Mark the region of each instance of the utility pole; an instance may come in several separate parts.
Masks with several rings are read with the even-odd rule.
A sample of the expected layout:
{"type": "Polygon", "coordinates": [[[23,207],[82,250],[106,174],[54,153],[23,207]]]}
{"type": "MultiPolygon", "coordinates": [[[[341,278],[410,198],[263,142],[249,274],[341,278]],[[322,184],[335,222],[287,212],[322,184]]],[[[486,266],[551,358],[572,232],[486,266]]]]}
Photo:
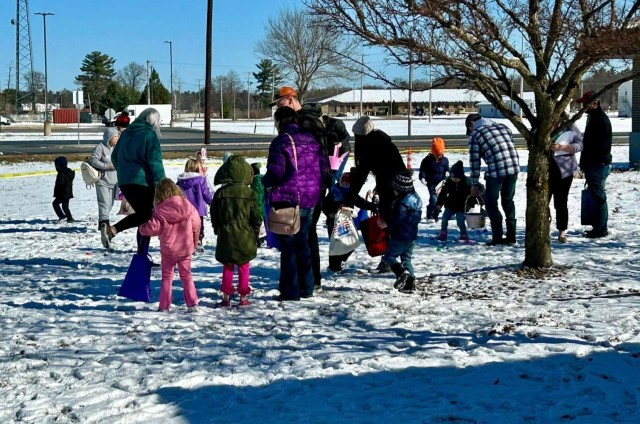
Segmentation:
{"type": "Polygon", "coordinates": [[[248,76],[247,85],[248,89],[247,90],[247,95],[248,99],[247,104],[247,108],[248,118],[246,119],[250,120],[250,90],[251,86],[250,75],[252,73],[248,72],[248,76]]]}
{"type": "Polygon", "coordinates": [[[197,112],[196,117],[199,118],[201,101],[201,80],[199,79],[197,80],[198,84],[198,97],[197,112]]]}
{"type": "Polygon", "coordinates": [[[412,57],[410,57],[409,70],[409,80],[408,103],[408,111],[407,115],[408,119],[408,136],[412,136],[411,123],[412,101],[412,95],[413,73],[413,68],[412,57]]]}
{"type": "Polygon", "coordinates": [[[221,76],[220,83],[220,92],[221,110],[221,114],[220,118],[223,119],[224,119],[224,114],[223,95],[223,79],[221,76]]]}
{"type": "Polygon", "coordinates": [[[44,134],[46,136],[51,135],[51,123],[49,119],[48,104],[48,84],[47,61],[47,43],[46,20],[46,16],[54,15],[53,13],[45,12],[37,12],[36,15],[41,15],[43,18],[44,45],[44,66],[45,72],[44,76],[45,78],[45,93],[44,91],[45,111],[44,134]]]}
{"type": "Polygon", "coordinates": [[[361,70],[361,78],[360,97],[360,117],[364,116],[363,115],[363,84],[364,64],[364,56],[362,53],[361,59],[362,63],[360,64],[362,65],[361,70]]]}
{"type": "Polygon", "coordinates": [[[208,0],[207,3],[206,37],[206,59],[205,82],[205,101],[204,144],[210,144],[210,132],[211,100],[211,78],[212,56],[212,33],[213,11],[213,0],[208,0]]]}
{"type": "Polygon", "coordinates": [[[233,97],[233,120],[235,123],[236,119],[236,95],[235,88],[233,85],[233,80],[231,80],[231,86],[233,97]]]}
{"type": "Polygon", "coordinates": [[[175,103],[174,99],[173,80],[173,69],[172,62],[173,64],[172,55],[172,41],[164,41],[164,43],[168,43],[170,48],[170,79],[171,101],[171,119],[170,126],[173,127],[174,125],[174,115],[175,103]]]}
{"type": "Polygon", "coordinates": [[[432,114],[432,68],[430,65],[429,70],[429,122],[431,122],[432,114]]]}
{"type": "MultiPolygon", "coordinates": [[[[524,80],[521,74],[520,83],[520,100],[524,102],[523,98],[524,86],[524,80]]],[[[521,36],[521,51],[523,55],[523,57],[527,57],[524,54],[524,36],[521,36]]],[[[520,107],[519,116],[520,120],[522,120],[523,114],[523,110],[522,106],[520,107]]]]}
{"type": "Polygon", "coordinates": [[[150,61],[148,60],[146,61],[147,67],[147,104],[149,105],[151,104],[150,99],[150,70],[149,72],[150,61]]]}

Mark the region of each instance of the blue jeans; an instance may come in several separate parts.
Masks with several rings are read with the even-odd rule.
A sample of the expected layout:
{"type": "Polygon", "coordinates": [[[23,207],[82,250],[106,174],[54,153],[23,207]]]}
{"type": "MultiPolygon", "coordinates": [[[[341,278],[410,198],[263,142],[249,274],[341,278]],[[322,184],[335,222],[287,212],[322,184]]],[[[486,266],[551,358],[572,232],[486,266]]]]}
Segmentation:
{"type": "Polygon", "coordinates": [[[451,218],[451,217],[455,215],[457,224],[460,230],[460,235],[466,235],[467,233],[466,225],[465,216],[464,212],[453,212],[452,210],[445,207],[442,218],[441,231],[447,232],[448,226],[448,222],[451,218]]]}
{"type": "Polygon", "coordinates": [[[427,186],[429,193],[429,201],[427,207],[427,219],[437,219],[438,215],[440,214],[440,210],[437,206],[437,202],[436,187],[435,185],[429,185],[427,186]]]}
{"type": "Polygon", "coordinates": [[[280,268],[279,289],[282,300],[298,300],[302,297],[309,297],[313,295],[314,281],[311,253],[308,242],[309,231],[312,223],[313,208],[300,208],[300,229],[298,233],[292,236],[282,235],[278,235],[278,241],[280,248],[281,255],[280,260],[280,268]]]}
{"type": "Polygon", "coordinates": [[[595,221],[593,225],[593,230],[598,231],[607,230],[608,224],[608,207],[605,186],[606,180],[610,172],[610,165],[596,165],[584,170],[583,169],[586,181],[588,190],[598,206],[595,212],[595,221]]]}
{"type": "Polygon", "coordinates": [[[415,244],[414,240],[410,242],[394,240],[389,238],[386,251],[382,259],[384,261],[390,265],[398,264],[396,257],[400,257],[402,265],[411,276],[414,276],[414,268],[411,261],[413,251],[415,244]]]}
{"type": "Polygon", "coordinates": [[[498,206],[498,198],[500,197],[502,208],[504,212],[506,221],[507,239],[515,240],[516,228],[516,214],[514,200],[515,191],[518,174],[514,174],[504,177],[500,177],[496,178],[485,175],[486,189],[484,196],[486,211],[490,221],[493,240],[500,240],[503,236],[503,226],[502,228],[503,217],[498,206]]]}

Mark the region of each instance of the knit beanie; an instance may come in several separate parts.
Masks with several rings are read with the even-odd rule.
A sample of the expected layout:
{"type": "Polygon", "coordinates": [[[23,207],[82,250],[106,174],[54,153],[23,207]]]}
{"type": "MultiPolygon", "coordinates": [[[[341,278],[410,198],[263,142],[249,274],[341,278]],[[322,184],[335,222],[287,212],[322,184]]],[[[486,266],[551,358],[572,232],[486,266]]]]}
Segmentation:
{"type": "Polygon", "coordinates": [[[120,113],[120,115],[116,118],[115,122],[115,126],[118,127],[126,128],[129,126],[130,120],[128,113],[128,112],[124,111],[120,113]]]}
{"type": "Polygon", "coordinates": [[[374,126],[372,121],[371,121],[370,117],[365,115],[359,118],[354,124],[352,128],[354,135],[364,136],[368,134],[374,130],[374,126]]]}
{"type": "Polygon", "coordinates": [[[432,142],[431,151],[434,156],[439,156],[444,154],[445,150],[445,143],[443,139],[438,137],[434,138],[433,138],[432,142]]]}
{"type": "Polygon", "coordinates": [[[392,182],[392,188],[400,194],[406,194],[411,192],[414,190],[413,183],[413,172],[410,170],[404,170],[396,174],[392,182]]]}
{"type": "Polygon", "coordinates": [[[112,127],[108,127],[104,130],[103,135],[103,141],[105,145],[108,145],[108,143],[115,135],[119,134],[118,130],[116,128],[112,127]]]}
{"type": "Polygon", "coordinates": [[[450,172],[452,177],[463,179],[465,178],[464,166],[462,161],[458,160],[454,165],[452,165],[450,172]]]}

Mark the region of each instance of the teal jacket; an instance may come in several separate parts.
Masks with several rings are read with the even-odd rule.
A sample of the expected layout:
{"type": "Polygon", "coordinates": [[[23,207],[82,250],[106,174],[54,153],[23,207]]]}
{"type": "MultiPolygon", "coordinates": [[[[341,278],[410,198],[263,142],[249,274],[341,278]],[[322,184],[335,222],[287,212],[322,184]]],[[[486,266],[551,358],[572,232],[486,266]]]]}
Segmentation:
{"type": "Polygon", "coordinates": [[[152,127],[148,122],[136,119],[122,134],[111,155],[111,161],[117,172],[117,179],[120,186],[128,184],[147,186],[153,188],[161,180],[165,178],[165,172],[162,160],[162,152],[159,140],[152,127]]]}

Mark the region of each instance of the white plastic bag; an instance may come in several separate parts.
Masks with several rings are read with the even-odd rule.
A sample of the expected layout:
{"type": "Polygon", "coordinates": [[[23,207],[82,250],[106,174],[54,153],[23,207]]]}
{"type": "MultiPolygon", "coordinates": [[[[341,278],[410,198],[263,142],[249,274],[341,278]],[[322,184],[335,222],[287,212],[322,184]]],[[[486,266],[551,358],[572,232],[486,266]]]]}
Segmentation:
{"type": "Polygon", "coordinates": [[[353,220],[351,211],[347,210],[339,210],[335,216],[335,221],[333,230],[330,238],[329,253],[330,256],[336,256],[345,254],[353,251],[359,246],[360,242],[359,235],[353,220]]]}

